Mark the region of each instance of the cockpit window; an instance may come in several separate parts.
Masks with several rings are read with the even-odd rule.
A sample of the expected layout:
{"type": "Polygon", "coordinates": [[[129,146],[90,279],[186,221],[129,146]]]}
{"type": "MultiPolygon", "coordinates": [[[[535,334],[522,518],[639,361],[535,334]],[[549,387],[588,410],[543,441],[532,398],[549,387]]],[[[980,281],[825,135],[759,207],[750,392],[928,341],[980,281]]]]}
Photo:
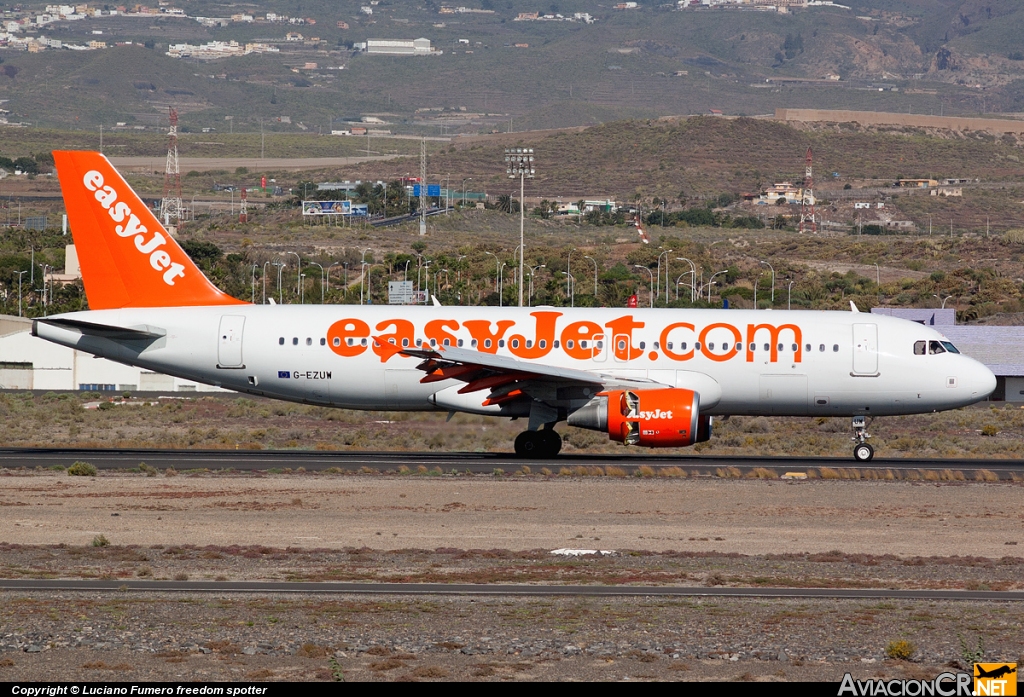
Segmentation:
{"type": "Polygon", "coordinates": [[[944,348],[949,352],[955,354],[959,354],[960,352],[951,342],[945,341],[940,342],[944,348]]]}
{"type": "Polygon", "coordinates": [[[938,354],[945,353],[946,349],[943,347],[942,342],[933,340],[929,342],[929,354],[938,354]]]}
{"type": "Polygon", "coordinates": [[[927,342],[922,340],[923,341],[916,341],[914,344],[914,355],[926,355],[926,350],[927,342]]]}

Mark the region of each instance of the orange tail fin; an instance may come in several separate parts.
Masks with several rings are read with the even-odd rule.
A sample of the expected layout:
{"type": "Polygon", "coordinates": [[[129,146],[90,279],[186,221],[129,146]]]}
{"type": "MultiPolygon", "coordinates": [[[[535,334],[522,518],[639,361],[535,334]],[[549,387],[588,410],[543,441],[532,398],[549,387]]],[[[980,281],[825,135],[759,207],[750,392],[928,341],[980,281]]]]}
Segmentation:
{"type": "Polygon", "coordinates": [[[53,151],[54,158],[77,251],[90,309],[111,309],[131,307],[201,306],[245,304],[216,288],[203,274],[102,154],[88,151],[53,151]]]}

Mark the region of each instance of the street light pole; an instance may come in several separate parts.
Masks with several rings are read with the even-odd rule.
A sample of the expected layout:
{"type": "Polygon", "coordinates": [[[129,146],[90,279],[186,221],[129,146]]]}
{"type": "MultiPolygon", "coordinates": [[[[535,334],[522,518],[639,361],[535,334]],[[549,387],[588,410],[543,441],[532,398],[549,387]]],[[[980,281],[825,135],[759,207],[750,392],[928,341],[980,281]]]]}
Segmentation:
{"type": "Polygon", "coordinates": [[[634,266],[640,269],[645,270],[649,273],[650,277],[650,307],[653,308],[654,294],[654,275],[652,270],[646,266],[635,264],[634,266]]]}
{"type": "Polygon", "coordinates": [[[529,306],[533,306],[532,305],[533,283],[535,270],[539,268],[546,268],[546,264],[541,264],[541,265],[530,267],[530,278],[529,291],[528,302],[529,306]]]}
{"type": "Polygon", "coordinates": [[[790,279],[788,289],[787,310],[791,310],[791,292],[794,281],[790,279]]]}
{"type": "Polygon", "coordinates": [[[278,280],[279,300],[279,304],[283,304],[283,299],[282,276],[283,270],[286,266],[286,264],[282,262],[274,262],[274,265],[278,267],[278,280]]]}
{"type": "Polygon", "coordinates": [[[321,264],[314,262],[309,262],[310,264],[315,265],[319,267],[321,272],[321,304],[324,304],[325,298],[325,290],[324,286],[325,276],[325,272],[324,268],[321,264]]]}
{"type": "Polygon", "coordinates": [[[302,274],[301,269],[301,258],[298,253],[292,252],[285,252],[285,254],[292,254],[296,256],[298,261],[297,272],[300,278],[297,282],[297,295],[301,294],[300,290],[301,278],[302,274]]]}
{"type": "Polygon", "coordinates": [[[504,268],[507,264],[504,262],[502,262],[499,268],[499,288],[498,292],[499,298],[499,307],[503,306],[503,272],[504,268]]]}
{"type": "Polygon", "coordinates": [[[524,238],[525,218],[524,183],[526,177],[533,178],[535,174],[534,159],[534,148],[507,148],[505,152],[505,163],[508,177],[513,179],[518,174],[521,180],[520,203],[520,254],[518,274],[519,307],[523,307],[523,286],[524,282],[525,250],[524,238]]]}
{"type": "Polygon", "coordinates": [[[687,262],[691,269],[692,274],[691,279],[691,303],[695,302],[696,290],[696,285],[697,275],[695,263],[687,258],[675,258],[678,260],[687,262]]]}
{"type": "Polygon", "coordinates": [[[260,266],[257,264],[253,264],[251,269],[252,283],[251,304],[255,304],[255,270],[260,266]]]}
{"type": "Polygon", "coordinates": [[[594,291],[595,303],[598,296],[598,266],[596,260],[589,256],[585,256],[585,258],[590,260],[593,262],[595,270],[594,283],[594,291]]]}
{"type": "Polygon", "coordinates": [[[18,271],[18,285],[19,307],[19,317],[23,316],[22,303],[22,278],[25,273],[30,273],[27,271],[18,271]]]}
{"type": "Polygon", "coordinates": [[[499,261],[500,261],[497,255],[493,253],[485,251],[485,255],[489,255],[495,258],[496,266],[495,288],[496,292],[498,289],[499,261]]]}
{"type": "Polygon", "coordinates": [[[771,270],[772,276],[771,297],[771,301],[774,306],[774,300],[775,278],[775,271],[773,265],[766,261],[759,262],[763,265],[767,265],[771,270]]]}

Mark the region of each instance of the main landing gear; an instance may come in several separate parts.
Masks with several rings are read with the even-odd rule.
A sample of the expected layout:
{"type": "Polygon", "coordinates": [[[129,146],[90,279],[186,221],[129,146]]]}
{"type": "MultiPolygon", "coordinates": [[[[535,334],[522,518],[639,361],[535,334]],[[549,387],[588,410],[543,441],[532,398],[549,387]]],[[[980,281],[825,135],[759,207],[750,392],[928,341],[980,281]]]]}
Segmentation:
{"type": "Polygon", "coordinates": [[[859,462],[867,462],[872,460],[874,453],[872,446],[867,443],[867,439],[871,437],[867,432],[866,427],[866,421],[863,415],[853,416],[852,425],[855,434],[852,439],[855,443],[853,454],[854,458],[859,462]]]}
{"type": "Polygon", "coordinates": [[[548,429],[534,431],[524,431],[517,436],[514,443],[515,452],[518,457],[543,459],[555,457],[559,453],[562,446],[562,439],[554,430],[548,429]]]}

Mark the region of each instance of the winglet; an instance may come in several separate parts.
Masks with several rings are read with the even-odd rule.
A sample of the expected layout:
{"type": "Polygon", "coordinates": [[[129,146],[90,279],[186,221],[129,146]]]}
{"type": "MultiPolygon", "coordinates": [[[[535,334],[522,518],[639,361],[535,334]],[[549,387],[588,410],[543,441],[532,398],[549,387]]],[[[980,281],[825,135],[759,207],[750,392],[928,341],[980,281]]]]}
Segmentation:
{"type": "Polygon", "coordinates": [[[373,337],[374,345],[380,348],[378,352],[381,357],[381,362],[386,362],[396,354],[400,353],[404,350],[401,346],[391,343],[380,337],[373,337]]]}
{"type": "Polygon", "coordinates": [[[851,312],[858,313],[860,312],[852,299],[850,303],[851,312]]]}
{"type": "Polygon", "coordinates": [[[53,155],[78,256],[90,309],[112,309],[130,307],[206,306],[247,304],[219,290],[203,274],[106,158],[101,153],[85,151],[54,151],[53,155]]]}

